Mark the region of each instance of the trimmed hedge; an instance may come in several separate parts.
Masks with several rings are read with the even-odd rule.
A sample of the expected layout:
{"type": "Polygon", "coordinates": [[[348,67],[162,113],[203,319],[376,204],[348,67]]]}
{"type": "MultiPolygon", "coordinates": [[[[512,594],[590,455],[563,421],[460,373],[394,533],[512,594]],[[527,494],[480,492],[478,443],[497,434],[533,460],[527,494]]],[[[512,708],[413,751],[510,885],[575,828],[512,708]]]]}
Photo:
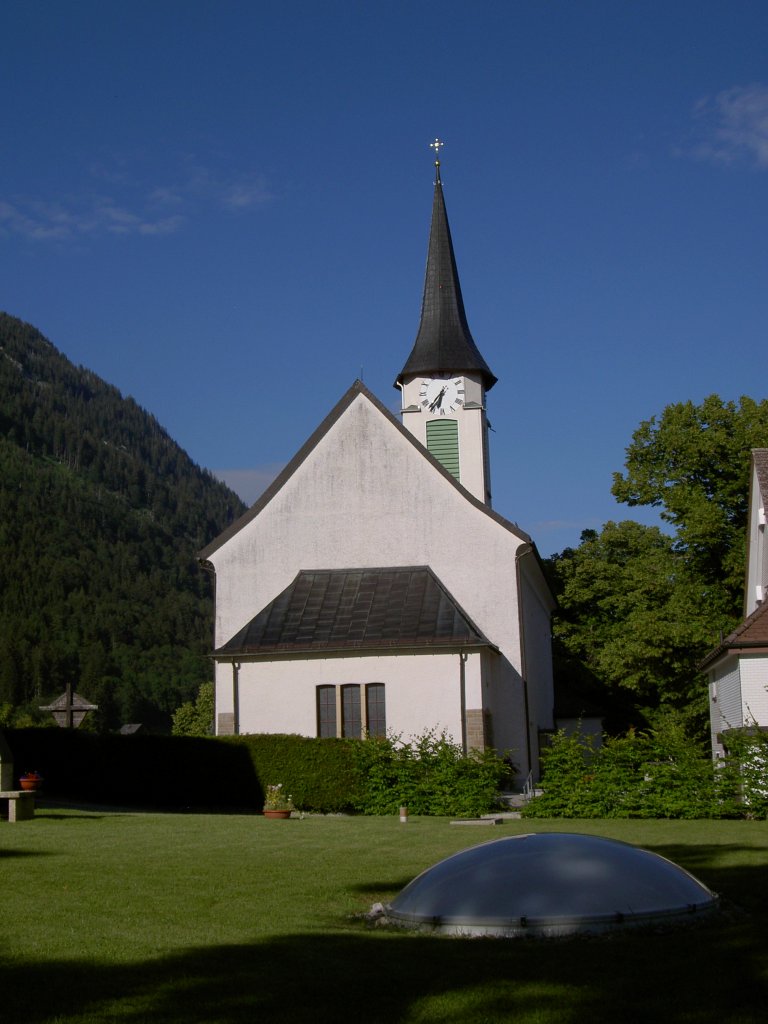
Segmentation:
{"type": "Polygon", "coordinates": [[[291,796],[294,806],[300,810],[321,813],[351,812],[359,802],[363,780],[354,758],[354,749],[361,741],[338,739],[321,739],[294,735],[272,734],[255,734],[221,739],[223,745],[248,753],[253,772],[265,791],[268,785],[282,784],[283,792],[291,796]]]}
{"type": "Polygon", "coordinates": [[[326,813],[351,810],[359,800],[359,775],[351,754],[351,741],[317,739],[288,735],[258,735],[223,738],[101,735],[57,728],[7,729],[6,738],[14,756],[15,777],[35,769],[43,776],[45,795],[95,803],[180,809],[187,808],[262,810],[266,785],[281,782],[299,809],[326,813]]]}
{"type": "Polygon", "coordinates": [[[103,804],[173,808],[200,807],[213,808],[260,808],[262,793],[247,751],[215,740],[184,737],[102,735],[58,728],[7,729],[6,738],[13,753],[16,777],[30,770],[38,770],[44,779],[43,791],[47,796],[103,804]]]}

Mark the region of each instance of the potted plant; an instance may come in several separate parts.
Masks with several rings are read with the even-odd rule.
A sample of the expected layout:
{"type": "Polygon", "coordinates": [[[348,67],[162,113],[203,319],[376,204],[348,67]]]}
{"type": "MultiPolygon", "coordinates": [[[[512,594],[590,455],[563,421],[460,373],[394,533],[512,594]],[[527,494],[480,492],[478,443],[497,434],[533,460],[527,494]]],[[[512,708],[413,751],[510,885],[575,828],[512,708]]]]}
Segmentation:
{"type": "Polygon", "coordinates": [[[39,772],[35,771],[31,771],[20,776],[20,786],[23,791],[37,791],[42,787],[43,779],[39,772]]]}
{"type": "Polygon", "coordinates": [[[267,785],[266,796],[263,812],[266,818],[286,819],[290,817],[291,813],[295,808],[292,802],[292,797],[284,795],[282,784],[267,785]]]}

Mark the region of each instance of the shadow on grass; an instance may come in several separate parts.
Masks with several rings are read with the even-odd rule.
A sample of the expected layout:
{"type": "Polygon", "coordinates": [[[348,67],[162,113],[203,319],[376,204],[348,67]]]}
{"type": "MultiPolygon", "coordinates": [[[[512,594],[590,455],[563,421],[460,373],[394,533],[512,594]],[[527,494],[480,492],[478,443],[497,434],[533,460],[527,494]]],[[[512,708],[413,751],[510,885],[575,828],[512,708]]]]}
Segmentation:
{"type": "Polygon", "coordinates": [[[752,855],[757,863],[755,867],[745,868],[743,860],[747,852],[743,846],[737,844],[716,846],[702,845],[695,847],[688,845],[648,845],[648,849],[682,866],[724,899],[724,905],[741,909],[749,913],[768,916],[768,858],[764,849],[752,848],[752,855]]]}
{"type": "MultiPolygon", "coordinates": [[[[117,1022],[121,1024],[281,1024],[326,1024],[361,1020],[369,1024],[440,1022],[447,1024],[578,1024],[586,1020],[678,1024],[756,1024],[764,1021],[768,1002],[766,917],[759,912],[735,916],[724,914],[693,927],[561,940],[501,940],[436,938],[339,922],[335,931],[282,936],[250,944],[204,947],[134,963],[0,961],[3,1024],[28,1024],[117,1022]]],[[[736,901],[766,882],[765,868],[742,868],[737,874],[712,868],[711,849],[707,882],[719,892],[736,882],[736,901]]]]}
{"type": "MultiPolygon", "coordinates": [[[[77,820],[82,820],[98,822],[106,815],[91,813],[84,814],[68,813],[66,814],[37,810],[35,814],[35,818],[50,820],[64,820],[68,821],[77,820]]],[[[120,816],[115,814],[110,816],[115,817],[120,816]]]]}
{"type": "Polygon", "coordinates": [[[48,851],[36,851],[13,849],[0,849],[0,859],[21,858],[29,858],[45,856],[52,856],[48,851]]]}
{"type": "Polygon", "coordinates": [[[414,876],[407,876],[395,879],[390,878],[353,885],[349,887],[350,891],[377,896],[384,892],[393,894],[390,899],[412,881],[414,876]]]}
{"type": "MultiPolygon", "coordinates": [[[[372,1024],[440,1022],[444,1024],[578,1024],[618,1020],[625,1024],[763,1024],[768,998],[768,906],[768,871],[757,848],[755,866],[730,865],[744,850],[738,846],[656,847],[655,851],[683,864],[709,886],[747,911],[740,914],[724,913],[695,926],[560,940],[452,939],[370,928],[359,922],[335,921],[326,933],[318,931],[235,945],[202,946],[128,965],[78,961],[34,962],[0,956],[0,1020],[5,1024],[219,1024],[328,1024],[360,1020],[372,1024]]],[[[393,889],[392,880],[369,884],[372,892],[393,889]]]]}

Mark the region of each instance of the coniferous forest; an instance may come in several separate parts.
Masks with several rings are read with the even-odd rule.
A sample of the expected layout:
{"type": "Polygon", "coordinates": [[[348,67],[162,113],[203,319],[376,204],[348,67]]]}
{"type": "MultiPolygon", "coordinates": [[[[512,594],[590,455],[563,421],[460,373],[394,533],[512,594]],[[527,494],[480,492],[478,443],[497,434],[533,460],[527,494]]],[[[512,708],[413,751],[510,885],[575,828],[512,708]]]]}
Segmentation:
{"type": "Polygon", "coordinates": [[[100,708],[90,725],[103,730],[118,729],[123,723],[141,723],[153,732],[169,731],[172,711],[196,694],[201,683],[211,678],[212,584],[195,560],[197,551],[245,509],[234,492],[192,462],[151,415],[93,373],[70,362],[32,326],[0,312],[0,706],[7,721],[51,720],[37,709],[62,693],[67,683],[100,708]]]}

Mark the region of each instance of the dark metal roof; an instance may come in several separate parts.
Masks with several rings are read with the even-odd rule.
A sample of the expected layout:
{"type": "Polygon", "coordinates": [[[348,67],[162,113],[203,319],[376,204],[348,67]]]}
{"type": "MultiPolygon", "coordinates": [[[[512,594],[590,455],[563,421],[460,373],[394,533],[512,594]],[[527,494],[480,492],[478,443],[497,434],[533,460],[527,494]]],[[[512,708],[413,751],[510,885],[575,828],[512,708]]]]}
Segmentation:
{"type": "Polygon", "coordinates": [[[432,217],[420,324],[416,340],[404,367],[397,379],[398,384],[406,376],[419,374],[477,372],[483,376],[486,389],[490,389],[497,380],[481,355],[472,337],[466,318],[440,177],[435,182],[432,217]]]}
{"type": "Polygon", "coordinates": [[[300,571],[291,584],[264,608],[241,630],[217,651],[217,655],[232,656],[373,648],[387,648],[492,646],[428,567],[396,567],[388,568],[300,571]]]}

